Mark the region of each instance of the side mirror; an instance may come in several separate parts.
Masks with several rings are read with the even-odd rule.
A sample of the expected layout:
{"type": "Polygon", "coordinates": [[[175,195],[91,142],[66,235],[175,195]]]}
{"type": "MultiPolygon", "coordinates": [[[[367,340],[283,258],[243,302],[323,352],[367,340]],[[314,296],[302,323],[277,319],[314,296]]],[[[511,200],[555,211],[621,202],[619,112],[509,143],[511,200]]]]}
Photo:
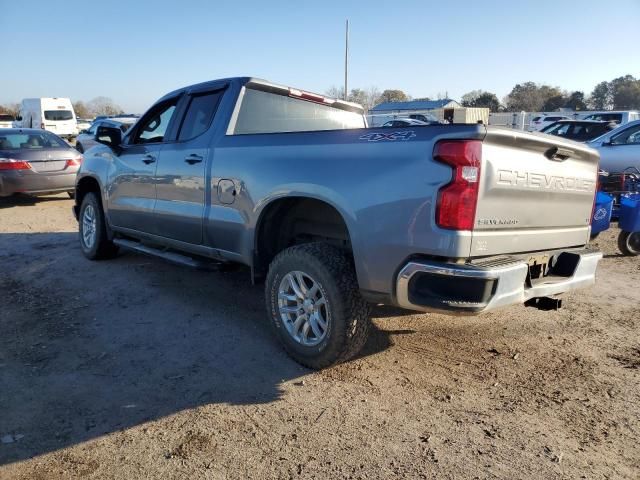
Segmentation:
{"type": "Polygon", "coordinates": [[[115,150],[119,150],[119,148],[122,142],[122,133],[120,129],[116,127],[102,126],[98,126],[97,131],[95,136],[95,140],[100,143],[108,146],[115,150]]]}
{"type": "Polygon", "coordinates": [[[611,138],[607,138],[602,142],[602,146],[609,146],[613,145],[612,140],[611,138]]]}

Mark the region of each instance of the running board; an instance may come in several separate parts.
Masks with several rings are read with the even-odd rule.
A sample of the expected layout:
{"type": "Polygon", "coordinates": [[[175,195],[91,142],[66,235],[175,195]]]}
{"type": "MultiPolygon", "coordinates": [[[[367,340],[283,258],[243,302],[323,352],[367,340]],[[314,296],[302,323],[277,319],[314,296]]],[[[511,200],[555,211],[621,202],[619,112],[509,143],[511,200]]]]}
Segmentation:
{"type": "Polygon", "coordinates": [[[199,259],[162,248],[157,248],[127,239],[115,238],[112,242],[120,247],[136,251],[148,255],[158,257],[170,262],[189,267],[204,270],[218,270],[226,263],[205,259],[199,259]]]}

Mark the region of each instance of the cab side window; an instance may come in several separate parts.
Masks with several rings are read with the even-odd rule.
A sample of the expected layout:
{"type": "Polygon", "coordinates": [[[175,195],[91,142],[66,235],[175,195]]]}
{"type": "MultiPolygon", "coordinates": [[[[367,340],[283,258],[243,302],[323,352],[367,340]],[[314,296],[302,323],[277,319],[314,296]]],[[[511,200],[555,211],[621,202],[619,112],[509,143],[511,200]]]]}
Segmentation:
{"type": "Polygon", "coordinates": [[[163,142],[168,128],[175,112],[178,99],[177,97],[159,105],[145,115],[133,136],[131,143],[136,144],[159,143],[163,142]]]}
{"type": "Polygon", "coordinates": [[[638,125],[627,129],[616,136],[612,138],[612,145],[636,144],[640,143],[640,125],[638,125]]]}
{"type": "Polygon", "coordinates": [[[182,141],[192,139],[204,133],[210,126],[216,110],[224,91],[220,90],[215,92],[209,92],[191,96],[184,120],[180,128],[177,140],[182,141]]]}

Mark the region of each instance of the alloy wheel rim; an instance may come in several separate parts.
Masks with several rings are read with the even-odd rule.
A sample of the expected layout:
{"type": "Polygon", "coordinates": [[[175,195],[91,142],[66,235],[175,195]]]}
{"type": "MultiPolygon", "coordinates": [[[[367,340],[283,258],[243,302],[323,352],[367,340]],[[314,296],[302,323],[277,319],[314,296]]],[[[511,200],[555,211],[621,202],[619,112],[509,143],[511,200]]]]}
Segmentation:
{"type": "Polygon", "coordinates": [[[281,280],[278,291],[278,308],[281,319],[287,331],[293,340],[304,346],[315,346],[322,342],[326,337],[329,329],[330,315],[327,307],[326,294],[320,283],[304,272],[294,271],[285,275],[281,280]]]}
{"type": "Polygon", "coordinates": [[[82,221],[82,237],[84,245],[87,249],[91,249],[95,243],[96,231],[96,215],[94,207],[91,205],[87,205],[84,210],[82,221]]]}

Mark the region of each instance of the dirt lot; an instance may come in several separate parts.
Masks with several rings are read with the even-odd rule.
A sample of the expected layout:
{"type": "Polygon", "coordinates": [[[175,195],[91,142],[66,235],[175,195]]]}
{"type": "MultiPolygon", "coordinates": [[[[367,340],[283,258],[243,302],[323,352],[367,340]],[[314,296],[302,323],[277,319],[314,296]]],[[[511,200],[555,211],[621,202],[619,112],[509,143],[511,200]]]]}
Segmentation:
{"type": "Polygon", "coordinates": [[[506,478],[640,478],[640,259],[620,257],[615,246],[616,231],[606,232],[597,243],[605,253],[597,286],[565,297],[565,308],[554,313],[516,307],[479,317],[461,318],[375,308],[375,330],[360,359],[322,372],[312,372],[295,364],[280,350],[265,319],[262,288],[250,286],[248,272],[209,273],[190,270],[128,252],[111,261],[92,263],[83,258],[78,248],[70,201],[61,196],[41,200],[0,200],[0,479],[115,478],[506,478]]]}

